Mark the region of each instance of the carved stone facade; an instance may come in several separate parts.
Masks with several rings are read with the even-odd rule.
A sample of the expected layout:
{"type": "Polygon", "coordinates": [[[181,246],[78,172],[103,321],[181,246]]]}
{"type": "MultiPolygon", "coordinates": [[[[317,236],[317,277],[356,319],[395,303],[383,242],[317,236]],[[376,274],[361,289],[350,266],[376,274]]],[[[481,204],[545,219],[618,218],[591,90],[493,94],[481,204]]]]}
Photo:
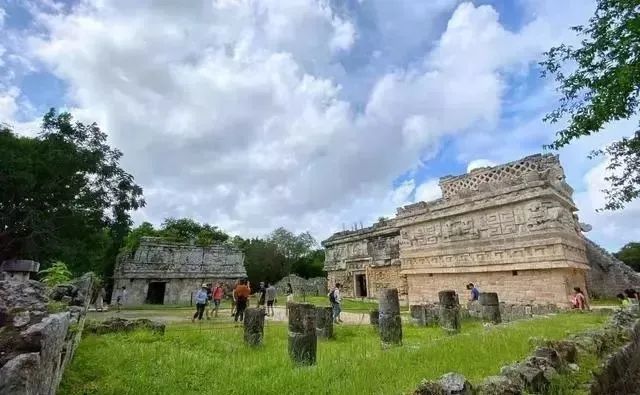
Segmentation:
{"type": "Polygon", "coordinates": [[[123,285],[128,290],[123,304],[132,305],[139,305],[147,303],[162,304],[189,304],[202,284],[222,281],[230,290],[235,280],[246,277],[246,272],[243,265],[244,259],[243,253],[235,247],[224,244],[216,244],[206,247],[201,247],[169,242],[160,238],[143,237],[140,245],[133,255],[121,257],[114,272],[114,291],[111,299],[114,304],[123,285]]]}
{"type": "Polygon", "coordinates": [[[585,254],[585,244],[575,212],[576,208],[572,199],[573,189],[564,181],[564,172],[556,155],[534,155],[504,165],[478,169],[457,177],[446,176],[440,179],[443,198],[429,202],[422,202],[399,208],[395,217],[361,230],[336,233],[322,243],[326,249],[325,269],[329,272],[329,283],[343,283],[345,294],[355,296],[374,296],[377,289],[387,286],[398,287],[411,304],[437,301],[438,290],[453,289],[464,295],[466,283],[473,282],[483,291],[498,293],[502,302],[567,305],[572,287],[586,288],[587,258],[585,254]]]}

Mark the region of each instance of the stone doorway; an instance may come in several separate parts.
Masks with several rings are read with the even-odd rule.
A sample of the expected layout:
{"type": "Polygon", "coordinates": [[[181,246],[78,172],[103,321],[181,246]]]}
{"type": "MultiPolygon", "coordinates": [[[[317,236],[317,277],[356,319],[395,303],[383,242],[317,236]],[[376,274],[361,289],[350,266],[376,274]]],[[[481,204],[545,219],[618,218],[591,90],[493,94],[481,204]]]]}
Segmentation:
{"type": "Polygon", "coordinates": [[[358,297],[367,297],[367,289],[366,274],[357,274],[354,276],[355,286],[355,296],[358,297]]]}
{"type": "Polygon", "coordinates": [[[164,298],[166,287],[166,282],[150,282],[148,288],[146,303],[151,304],[164,304],[164,298]]]}

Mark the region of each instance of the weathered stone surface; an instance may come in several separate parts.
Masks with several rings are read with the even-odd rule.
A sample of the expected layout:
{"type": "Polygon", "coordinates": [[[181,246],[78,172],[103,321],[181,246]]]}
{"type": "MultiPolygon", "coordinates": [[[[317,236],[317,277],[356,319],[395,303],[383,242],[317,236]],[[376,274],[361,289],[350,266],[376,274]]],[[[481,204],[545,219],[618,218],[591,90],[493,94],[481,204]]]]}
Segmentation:
{"type": "Polygon", "coordinates": [[[447,373],[438,380],[443,389],[445,394],[450,395],[473,395],[473,390],[471,385],[466,379],[463,375],[456,373],[447,373]]]}
{"type": "Polygon", "coordinates": [[[516,383],[510,379],[504,376],[490,376],[485,379],[475,390],[477,395],[522,395],[522,388],[516,383]]]}
{"type": "Polygon", "coordinates": [[[375,327],[378,328],[379,324],[379,311],[378,309],[374,309],[369,312],[369,314],[370,324],[375,327]]]}
{"type": "Polygon", "coordinates": [[[203,282],[222,282],[227,289],[226,295],[230,294],[235,281],[240,278],[246,277],[246,271],[243,265],[244,255],[240,250],[229,244],[220,243],[205,247],[171,242],[161,238],[143,237],[139,247],[134,254],[121,256],[114,271],[114,291],[111,298],[114,303],[123,286],[127,288],[127,297],[120,301],[125,305],[141,305],[145,303],[184,304],[192,302],[194,294],[201,286],[203,282]],[[164,293],[151,300],[146,299],[149,295],[149,287],[151,283],[162,283],[160,290],[164,289],[164,293]]]}
{"type": "Polygon", "coordinates": [[[400,315],[399,297],[397,289],[384,289],[380,291],[379,304],[379,330],[381,341],[383,345],[402,345],[402,323],[400,315]]]}
{"type": "Polygon", "coordinates": [[[420,202],[399,208],[394,218],[382,220],[366,228],[336,233],[322,243],[326,249],[325,269],[328,273],[328,283],[341,282],[344,296],[364,296],[356,276],[365,276],[369,296],[383,287],[398,287],[411,305],[436,302],[438,289],[454,289],[458,295],[466,294],[465,284],[472,282],[482,289],[489,286],[505,301],[512,304],[529,304],[528,314],[546,314],[546,305],[551,304],[567,308],[570,289],[576,286],[586,289],[586,273],[588,266],[585,244],[572,201],[572,189],[566,182],[558,157],[553,155],[534,155],[495,167],[479,169],[457,176],[441,177],[442,198],[428,202],[420,202]],[[521,293],[521,289],[545,289],[545,292],[521,293]]]}
{"type": "Polygon", "coordinates": [[[577,348],[575,343],[570,341],[564,340],[557,341],[552,341],[548,343],[548,346],[555,350],[558,354],[561,360],[567,363],[575,363],[577,360],[577,348]]]}
{"type": "Polygon", "coordinates": [[[423,380],[416,389],[413,393],[413,395],[446,395],[442,386],[439,382],[436,382],[427,380],[423,380]]]}
{"type": "Polygon", "coordinates": [[[262,308],[249,308],[245,310],[243,326],[244,326],[244,339],[247,344],[251,346],[258,346],[262,344],[264,336],[264,330],[265,310],[262,308]]]}
{"type": "Polygon", "coordinates": [[[48,299],[46,296],[46,289],[44,285],[36,281],[31,280],[26,282],[22,282],[0,281],[0,310],[11,315],[15,312],[24,311],[46,311],[46,306],[48,299]]]}
{"type": "Polygon", "coordinates": [[[424,305],[420,304],[418,305],[410,305],[410,315],[414,324],[418,326],[425,326],[426,324],[426,310],[424,305]]]}
{"type": "Polygon", "coordinates": [[[316,307],[316,328],[317,338],[330,339],[334,337],[333,322],[333,314],[332,307],[322,307],[318,306],[320,307],[316,307]]]}
{"type": "Polygon", "coordinates": [[[98,334],[124,332],[128,332],[141,329],[147,329],[160,334],[164,334],[165,330],[165,324],[160,322],[154,321],[147,319],[137,319],[131,320],[114,317],[104,321],[90,321],[85,324],[85,331],[89,333],[98,334]]]}
{"type": "Polygon", "coordinates": [[[446,290],[439,292],[440,307],[439,316],[439,325],[448,332],[452,334],[459,333],[461,324],[460,309],[458,303],[458,299],[455,291],[446,290]]]}
{"type": "Polygon", "coordinates": [[[327,286],[327,279],[324,277],[318,277],[306,279],[293,274],[285,277],[275,284],[276,289],[280,295],[285,295],[287,286],[289,282],[292,286],[294,293],[299,295],[316,296],[324,296],[328,293],[327,286]]]}
{"type": "Polygon", "coordinates": [[[10,360],[0,368],[0,394],[7,395],[38,394],[38,383],[40,359],[39,352],[21,354],[10,360]]]}
{"type": "Polygon", "coordinates": [[[487,306],[497,306],[499,305],[499,301],[498,294],[494,292],[481,292],[479,295],[479,300],[480,305],[487,306]]]}
{"type": "Polygon", "coordinates": [[[548,347],[543,347],[535,350],[533,356],[540,358],[544,358],[549,361],[550,365],[555,369],[559,369],[561,366],[563,361],[561,359],[558,353],[555,349],[548,347]]]}
{"type": "Polygon", "coordinates": [[[289,317],[288,326],[289,330],[288,339],[288,350],[291,360],[298,365],[314,365],[316,362],[317,342],[316,327],[316,317],[315,306],[311,304],[297,303],[289,303],[289,317]]]}

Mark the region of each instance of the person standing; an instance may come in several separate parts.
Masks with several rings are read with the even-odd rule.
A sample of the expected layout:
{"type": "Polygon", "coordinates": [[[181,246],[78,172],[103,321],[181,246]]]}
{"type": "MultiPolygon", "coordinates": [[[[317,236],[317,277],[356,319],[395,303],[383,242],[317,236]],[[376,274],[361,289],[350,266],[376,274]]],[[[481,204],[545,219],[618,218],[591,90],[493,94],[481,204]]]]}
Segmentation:
{"type": "Polygon", "coordinates": [[[193,315],[192,322],[194,322],[196,318],[200,321],[202,317],[205,310],[207,299],[207,285],[203,283],[201,287],[198,291],[195,296],[196,310],[195,314],[193,315]]]}
{"type": "Polygon", "coordinates": [[[104,297],[106,296],[106,292],[103,286],[101,286],[98,292],[96,300],[96,311],[100,311],[100,312],[104,311],[104,297]]]}
{"type": "Polygon", "coordinates": [[[116,299],[117,311],[118,312],[122,311],[121,310],[121,306],[127,303],[127,291],[125,286],[123,286],[120,291],[116,299]]]}
{"type": "Polygon", "coordinates": [[[236,306],[236,313],[234,319],[235,322],[243,322],[244,316],[244,312],[247,306],[247,303],[251,292],[248,286],[246,280],[242,280],[235,290],[236,306]]]}
{"type": "Polygon", "coordinates": [[[276,301],[277,291],[274,285],[272,284],[267,283],[266,286],[266,297],[267,311],[267,315],[269,315],[269,311],[272,318],[274,315],[274,304],[276,301]]]}
{"type": "Polygon", "coordinates": [[[334,323],[339,324],[343,322],[340,318],[341,310],[341,302],[342,298],[340,293],[341,283],[336,283],[334,288],[329,294],[329,298],[333,311],[333,317],[334,323]]]}
{"type": "Polygon", "coordinates": [[[219,307],[221,303],[221,301],[224,296],[224,290],[221,282],[218,282],[212,291],[212,297],[211,312],[214,313],[214,317],[218,316],[219,307]]]}

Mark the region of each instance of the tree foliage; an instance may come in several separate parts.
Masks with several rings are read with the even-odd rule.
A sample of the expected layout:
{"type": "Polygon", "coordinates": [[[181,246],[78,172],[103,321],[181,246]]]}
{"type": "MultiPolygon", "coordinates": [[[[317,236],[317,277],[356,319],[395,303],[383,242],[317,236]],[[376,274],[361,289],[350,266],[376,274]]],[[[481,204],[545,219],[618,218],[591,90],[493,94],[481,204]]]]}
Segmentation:
{"type": "MultiPolygon", "coordinates": [[[[545,117],[545,121],[555,123],[568,119],[567,125],[558,131],[556,140],[548,146],[555,149],[565,146],[574,140],[601,131],[604,126],[613,121],[631,118],[638,114],[638,97],[640,90],[640,0],[598,0],[595,14],[586,25],[571,28],[583,38],[579,46],[562,45],[553,48],[545,54],[547,59],[540,63],[543,68],[543,76],[552,74],[559,85],[558,90],[561,95],[559,106],[545,117]]],[[[619,209],[640,195],[640,131],[630,131],[630,137],[620,140],[601,150],[593,151],[592,156],[605,155],[610,157],[609,174],[606,178],[610,185],[605,191],[607,199],[604,209],[612,210],[619,209]]]]}
{"type": "Polygon", "coordinates": [[[229,239],[229,235],[215,226],[210,225],[206,223],[202,224],[192,219],[186,218],[177,219],[173,218],[166,218],[159,229],[155,229],[153,225],[148,222],[144,222],[139,226],[131,230],[127,236],[124,245],[125,250],[132,252],[138,248],[141,238],[146,236],[155,237],[161,237],[167,240],[176,242],[187,243],[194,242],[195,245],[202,246],[208,246],[216,242],[225,242],[229,239]]]}
{"type": "Polygon", "coordinates": [[[17,136],[7,125],[0,127],[0,237],[0,260],[15,258],[39,260],[43,265],[58,259],[68,263],[70,271],[77,273],[93,270],[99,272],[108,272],[115,261],[115,256],[131,224],[129,213],[143,206],[142,189],[136,185],[132,176],[120,167],[121,152],[106,144],[107,136],[96,124],[86,124],[75,121],[69,113],[58,114],[52,108],[44,117],[39,134],[35,137],[17,136]]]}
{"type": "Polygon", "coordinates": [[[50,287],[68,282],[72,279],[72,274],[69,270],[64,262],[60,261],[55,261],[50,267],[39,272],[42,277],[42,282],[50,287]]]}
{"type": "Polygon", "coordinates": [[[615,254],[614,255],[619,259],[632,268],[636,271],[640,272],[640,242],[631,242],[623,246],[620,251],[615,254]]]}

